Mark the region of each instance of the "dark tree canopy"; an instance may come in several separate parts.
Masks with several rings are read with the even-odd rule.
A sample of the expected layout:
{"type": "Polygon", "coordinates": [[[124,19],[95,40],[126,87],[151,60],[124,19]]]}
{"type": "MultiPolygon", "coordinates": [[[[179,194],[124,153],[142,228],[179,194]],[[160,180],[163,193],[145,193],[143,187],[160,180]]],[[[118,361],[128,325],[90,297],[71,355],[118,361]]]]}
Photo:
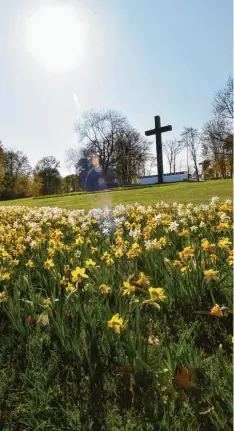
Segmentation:
{"type": "Polygon", "coordinates": [[[58,193],[60,184],[60,177],[61,179],[60,173],[58,169],[60,166],[59,160],[58,162],[55,157],[51,156],[47,157],[44,157],[36,164],[34,172],[42,179],[42,194],[45,195],[50,194],[54,194],[58,193]]]}
{"type": "Polygon", "coordinates": [[[30,176],[32,170],[29,161],[27,157],[24,153],[20,151],[10,150],[5,150],[3,154],[4,160],[4,166],[3,189],[15,194],[20,194],[24,195],[25,188],[24,184],[26,179],[30,176]]]}

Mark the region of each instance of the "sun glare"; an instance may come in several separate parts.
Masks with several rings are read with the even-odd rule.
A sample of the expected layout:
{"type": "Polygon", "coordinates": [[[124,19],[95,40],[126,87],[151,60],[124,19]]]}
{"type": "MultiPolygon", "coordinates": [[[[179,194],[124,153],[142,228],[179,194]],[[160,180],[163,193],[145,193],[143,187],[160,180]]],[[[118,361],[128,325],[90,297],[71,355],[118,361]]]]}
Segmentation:
{"type": "Polygon", "coordinates": [[[28,50],[40,65],[47,70],[54,73],[67,71],[76,68],[79,62],[82,58],[85,52],[86,26],[83,22],[79,21],[75,10],[72,6],[61,5],[59,6],[41,6],[31,17],[28,22],[27,31],[27,44],[28,50]]]}

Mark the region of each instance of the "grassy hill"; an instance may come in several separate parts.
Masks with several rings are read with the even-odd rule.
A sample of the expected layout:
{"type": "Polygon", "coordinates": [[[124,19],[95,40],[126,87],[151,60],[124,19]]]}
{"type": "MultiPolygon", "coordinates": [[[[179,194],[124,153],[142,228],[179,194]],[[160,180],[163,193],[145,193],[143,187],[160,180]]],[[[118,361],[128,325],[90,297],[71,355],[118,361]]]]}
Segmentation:
{"type": "Polygon", "coordinates": [[[113,206],[120,204],[131,204],[137,202],[143,205],[150,205],[162,200],[169,203],[176,202],[187,203],[191,202],[196,204],[208,202],[213,196],[219,196],[221,200],[232,199],[233,193],[233,184],[232,180],[215,180],[198,183],[196,182],[158,185],[141,188],[121,190],[113,190],[101,193],[74,194],[66,196],[59,196],[40,198],[29,198],[17,200],[5,201],[0,202],[0,205],[14,205],[37,206],[37,207],[46,206],[58,207],[70,209],[84,209],[88,210],[92,208],[103,207],[106,205],[113,206]]]}

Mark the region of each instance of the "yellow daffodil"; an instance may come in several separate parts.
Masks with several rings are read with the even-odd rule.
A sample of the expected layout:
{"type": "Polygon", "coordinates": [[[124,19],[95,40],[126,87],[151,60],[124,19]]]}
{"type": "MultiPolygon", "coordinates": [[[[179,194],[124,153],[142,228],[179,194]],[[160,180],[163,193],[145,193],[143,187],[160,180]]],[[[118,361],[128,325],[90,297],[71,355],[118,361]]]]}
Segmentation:
{"type": "Polygon", "coordinates": [[[212,315],[220,317],[226,317],[231,313],[231,309],[230,311],[227,307],[221,307],[219,306],[221,305],[215,304],[215,306],[211,308],[210,313],[210,315],[212,315]]]}
{"type": "Polygon", "coordinates": [[[139,255],[141,251],[140,245],[139,244],[135,242],[135,244],[134,242],[131,248],[127,253],[128,258],[132,258],[139,255]]]}
{"type": "Polygon", "coordinates": [[[149,289],[150,299],[154,301],[164,301],[166,298],[163,288],[156,288],[150,287],[149,289]]]}
{"type": "Polygon", "coordinates": [[[214,247],[215,244],[210,244],[208,240],[206,239],[202,239],[201,241],[201,245],[204,251],[209,252],[211,252],[213,247],[214,247]]]}
{"type": "Polygon", "coordinates": [[[218,280],[219,278],[219,271],[213,270],[214,269],[211,269],[203,271],[204,275],[204,278],[209,281],[212,280],[218,280]]]}
{"type": "Polygon", "coordinates": [[[85,263],[86,268],[89,268],[97,266],[96,265],[96,263],[91,259],[87,259],[85,263]]]}
{"type": "Polygon", "coordinates": [[[44,263],[44,268],[49,270],[54,267],[54,263],[52,259],[47,259],[44,263]]]}
{"type": "Polygon", "coordinates": [[[66,273],[70,271],[70,265],[64,265],[64,272],[66,273]]]}
{"type": "Polygon", "coordinates": [[[91,250],[92,255],[93,254],[97,252],[98,251],[98,247],[93,247],[92,245],[91,250]]]}
{"type": "Polygon", "coordinates": [[[102,294],[106,294],[110,291],[110,287],[105,284],[101,284],[99,287],[99,292],[102,294]]]}
{"type": "Polygon", "coordinates": [[[8,296],[6,291],[2,291],[4,292],[0,292],[0,302],[6,302],[8,300],[8,296]]]}
{"type": "Polygon", "coordinates": [[[216,225],[216,230],[219,232],[225,231],[224,232],[229,229],[230,229],[230,227],[228,223],[220,223],[217,227],[216,225]]]}
{"type": "Polygon", "coordinates": [[[82,236],[78,236],[75,241],[75,242],[76,245],[80,245],[84,244],[84,238],[82,236]]]}
{"type": "Polygon", "coordinates": [[[27,263],[26,262],[25,267],[29,268],[33,268],[34,266],[34,264],[32,260],[30,258],[27,263]]]}
{"type": "Polygon", "coordinates": [[[180,257],[181,258],[185,258],[194,256],[194,249],[191,247],[185,247],[183,251],[182,249],[182,251],[178,253],[180,257]]]}
{"type": "Polygon", "coordinates": [[[124,282],[123,284],[124,286],[125,287],[121,288],[121,291],[122,295],[126,295],[126,294],[130,295],[131,293],[135,293],[136,289],[136,287],[132,285],[128,282],[124,282]]]}
{"type": "Polygon", "coordinates": [[[70,283],[69,282],[65,288],[66,293],[72,293],[76,291],[77,289],[70,283]]]}
{"type": "Polygon", "coordinates": [[[184,230],[178,234],[180,235],[178,236],[183,237],[188,237],[189,235],[189,231],[188,230],[184,230]]]}
{"type": "Polygon", "coordinates": [[[81,282],[84,278],[85,279],[89,278],[87,274],[85,272],[86,269],[84,268],[76,267],[76,269],[71,272],[72,276],[72,281],[75,282],[79,282],[77,283],[81,282]]]}
{"type": "Polygon", "coordinates": [[[177,266],[181,267],[182,266],[182,262],[178,260],[173,260],[173,266],[177,266]]]}
{"type": "Polygon", "coordinates": [[[1,275],[2,280],[10,280],[11,276],[10,278],[10,274],[11,273],[7,272],[2,274],[1,275]]]}
{"type": "Polygon", "coordinates": [[[68,280],[64,275],[60,281],[60,285],[65,285],[63,286],[67,285],[68,281],[68,280]]]}
{"type": "Polygon", "coordinates": [[[107,323],[109,328],[113,328],[118,334],[123,329],[124,325],[124,319],[119,316],[119,313],[116,313],[107,323]]]}
{"type": "Polygon", "coordinates": [[[107,264],[107,265],[111,265],[115,262],[114,261],[111,256],[108,252],[103,252],[105,253],[101,256],[101,260],[107,264]]]}
{"type": "Polygon", "coordinates": [[[211,255],[210,253],[210,258],[212,262],[216,262],[217,260],[217,255],[213,253],[211,255]]]}
{"type": "Polygon", "coordinates": [[[163,247],[167,244],[167,240],[166,237],[161,237],[157,242],[156,240],[155,247],[158,249],[162,249],[162,247],[163,247]]]}
{"type": "Polygon", "coordinates": [[[119,247],[115,250],[114,255],[116,258],[119,258],[123,256],[123,251],[121,247],[119,247]]]}
{"type": "Polygon", "coordinates": [[[218,242],[218,247],[220,248],[224,248],[228,249],[230,245],[231,246],[232,245],[231,240],[230,242],[229,238],[226,237],[221,239],[218,242]]]}
{"type": "Polygon", "coordinates": [[[137,281],[136,284],[140,286],[146,286],[150,284],[149,280],[146,275],[142,272],[140,273],[140,277],[137,281]]]}
{"type": "Polygon", "coordinates": [[[43,300],[43,304],[47,306],[51,305],[51,300],[52,299],[48,298],[43,300]]]}

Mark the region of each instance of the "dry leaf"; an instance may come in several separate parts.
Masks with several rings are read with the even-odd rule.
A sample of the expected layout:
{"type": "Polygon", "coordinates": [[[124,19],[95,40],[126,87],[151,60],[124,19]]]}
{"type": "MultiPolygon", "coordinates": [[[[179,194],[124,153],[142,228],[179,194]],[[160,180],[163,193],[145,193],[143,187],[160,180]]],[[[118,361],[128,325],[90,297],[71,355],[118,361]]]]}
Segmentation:
{"type": "Polygon", "coordinates": [[[115,371],[118,373],[122,373],[127,374],[135,373],[136,369],[136,366],[134,365],[127,365],[120,367],[116,367],[115,371]]]}
{"type": "Polygon", "coordinates": [[[177,370],[176,377],[176,383],[183,387],[184,389],[188,389],[193,383],[194,381],[195,369],[190,367],[184,367],[181,371],[177,370]]]}

